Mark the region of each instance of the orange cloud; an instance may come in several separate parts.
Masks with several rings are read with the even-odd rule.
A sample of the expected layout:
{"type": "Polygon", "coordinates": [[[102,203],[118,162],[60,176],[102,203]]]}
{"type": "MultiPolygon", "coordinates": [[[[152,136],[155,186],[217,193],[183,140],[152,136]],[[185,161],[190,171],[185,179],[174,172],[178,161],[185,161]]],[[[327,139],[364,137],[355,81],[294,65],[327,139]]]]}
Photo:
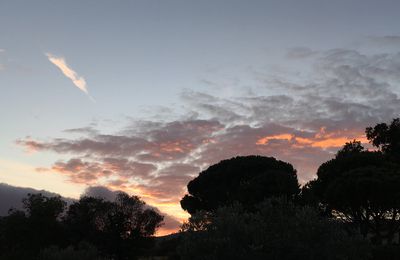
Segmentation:
{"type": "Polygon", "coordinates": [[[323,139],[318,141],[318,140],[315,141],[310,143],[312,147],[316,147],[325,149],[328,148],[337,148],[342,146],[346,143],[354,140],[355,139],[360,141],[364,143],[368,142],[368,141],[365,137],[359,136],[355,138],[353,137],[343,137],[329,138],[323,139]]]}
{"type": "Polygon", "coordinates": [[[265,145],[272,140],[286,140],[290,141],[293,137],[293,135],[289,134],[278,134],[280,135],[266,136],[260,139],[255,143],[258,145],[265,145]]]}
{"type": "Polygon", "coordinates": [[[302,145],[309,145],[313,143],[313,141],[307,138],[299,137],[295,137],[296,142],[302,145]]]}
{"type": "Polygon", "coordinates": [[[368,143],[366,137],[359,133],[349,132],[343,131],[327,133],[325,127],[322,127],[319,131],[309,138],[296,136],[293,134],[285,133],[277,135],[265,136],[257,140],[256,143],[258,145],[266,145],[273,140],[282,140],[290,142],[292,146],[296,148],[309,147],[320,148],[324,149],[333,148],[338,148],[342,146],[347,142],[349,142],[355,139],[360,141],[363,143],[368,143]]]}

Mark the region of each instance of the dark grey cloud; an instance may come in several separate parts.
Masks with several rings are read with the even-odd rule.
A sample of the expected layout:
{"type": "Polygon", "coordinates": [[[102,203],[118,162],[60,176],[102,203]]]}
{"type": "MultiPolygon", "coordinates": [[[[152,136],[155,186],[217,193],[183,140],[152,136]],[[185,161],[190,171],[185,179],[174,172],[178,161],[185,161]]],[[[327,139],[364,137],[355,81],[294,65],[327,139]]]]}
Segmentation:
{"type": "MultiPolygon", "coordinates": [[[[4,216],[8,214],[8,211],[12,208],[18,209],[22,209],[22,199],[26,197],[29,194],[34,194],[41,193],[46,196],[51,197],[60,195],[58,194],[43,190],[38,190],[30,188],[12,186],[4,183],[0,183],[0,216],[4,216]]],[[[62,198],[70,204],[74,199],[67,198],[62,198]]]]}
{"type": "Polygon", "coordinates": [[[87,188],[86,188],[82,196],[86,196],[91,197],[101,198],[108,201],[114,201],[119,191],[113,191],[103,186],[91,186],[87,188]]]}

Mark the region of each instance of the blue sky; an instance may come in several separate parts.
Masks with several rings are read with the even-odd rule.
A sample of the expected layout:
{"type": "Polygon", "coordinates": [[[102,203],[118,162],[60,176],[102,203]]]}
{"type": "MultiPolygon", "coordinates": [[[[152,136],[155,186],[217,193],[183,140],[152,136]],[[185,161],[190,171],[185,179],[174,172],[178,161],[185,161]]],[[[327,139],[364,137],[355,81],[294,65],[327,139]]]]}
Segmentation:
{"type": "MultiPolygon", "coordinates": [[[[209,164],[232,155],[228,150],[241,154],[254,152],[278,157],[291,162],[299,169],[300,178],[303,182],[312,178],[316,167],[338,149],[337,143],[353,138],[362,138],[363,127],[398,116],[399,71],[400,31],[400,1],[231,1],[1,1],[0,7],[0,116],[2,120],[0,140],[0,181],[14,185],[42,188],[76,198],[88,186],[97,184],[134,193],[158,191],[144,199],[166,211],[183,217],[176,200],[184,193],[184,183],[209,164]],[[135,156],[103,150],[94,147],[78,149],[65,147],[65,143],[77,143],[83,139],[113,146],[113,139],[104,139],[105,134],[114,136],[145,139],[169,155],[159,162],[143,154],[158,153],[147,145],[130,149],[135,156]],[[125,159],[146,165],[146,171],[136,165],[121,178],[132,186],[112,185],[97,173],[81,179],[71,181],[72,167],[76,172],[77,162],[83,165],[96,164],[96,171],[101,171],[110,166],[109,159],[125,159]],[[52,62],[46,54],[61,60],[85,82],[89,95],[85,93],[52,62]],[[287,141],[294,152],[302,144],[317,150],[306,150],[303,157],[275,148],[279,144],[288,147],[287,141]],[[198,140],[188,132],[205,136],[197,143],[181,143],[176,140],[198,140]],[[177,193],[168,193],[172,184],[183,188],[177,193]],[[140,169],[148,172],[153,179],[145,178],[140,169]],[[253,146],[241,147],[239,142],[249,142],[253,146]],[[219,143],[220,150],[212,147],[213,142],[219,143]],[[165,203],[167,194],[175,198],[165,203]],[[149,185],[152,180],[160,185],[149,185]],[[83,128],[75,131],[64,130],[83,128]]],[[[115,173],[111,179],[122,177],[115,173]]]]}

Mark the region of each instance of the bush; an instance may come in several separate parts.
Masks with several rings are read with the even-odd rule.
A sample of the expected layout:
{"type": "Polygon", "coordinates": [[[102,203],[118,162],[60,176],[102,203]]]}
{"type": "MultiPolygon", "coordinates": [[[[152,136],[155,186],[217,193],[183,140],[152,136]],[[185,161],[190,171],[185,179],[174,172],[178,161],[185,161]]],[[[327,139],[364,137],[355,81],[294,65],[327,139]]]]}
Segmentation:
{"type": "Polygon", "coordinates": [[[89,244],[85,243],[82,243],[76,248],[69,246],[66,248],[60,248],[56,246],[52,246],[42,250],[39,256],[39,260],[69,260],[73,259],[80,260],[107,260],[100,257],[97,248],[89,244]]]}
{"type": "Polygon", "coordinates": [[[269,199],[258,205],[258,210],[253,212],[245,211],[243,206],[238,204],[218,209],[214,215],[206,215],[205,220],[199,225],[200,216],[196,216],[195,222],[191,219],[185,226],[182,242],[178,249],[182,259],[302,259],[365,259],[370,256],[368,243],[361,238],[349,236],[340,223],[320,217],[317,210],[310,207],[300,207],[282,199],[269,199]],[[200,226],[205,228],[195,229],[200,226]]]}

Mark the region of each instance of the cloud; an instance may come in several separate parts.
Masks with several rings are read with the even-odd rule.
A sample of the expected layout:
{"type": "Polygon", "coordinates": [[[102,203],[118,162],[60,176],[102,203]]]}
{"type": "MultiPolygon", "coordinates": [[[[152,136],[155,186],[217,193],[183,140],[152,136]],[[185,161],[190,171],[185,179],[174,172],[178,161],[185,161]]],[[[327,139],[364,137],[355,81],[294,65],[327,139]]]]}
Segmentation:
{"type": "Polygon", "coordinates": [[[42,150],[52,150],[61,153],[78,153],[82,154],[87,153],[98,156],[112,156],[132,157],[136,156],[144,161],[166,161],[177,160],[182,158],[202,145],[208,142],[212,133],[222,129],[223,125],[217,121],[213,120],[196,120],[173,121],[165,123],[161,122],[138,125],[132,126],[135,131],[132,135],[107,135],[97,134],[90,138],[78,139],[79,140],[57,139],[52,142],[39,142],[29,138],[17,140],[17,144],[21,144],[31,151],[42,150]]]}
{"type": "Polygon", "coordinates": [[[332,132],[326,133],[326,128],[322,127],[319,132],[314,132],[311,137],[298,136],[292,133],[283,133],[276,135],[268,135],[261,138],[255,143],[258,145],[267,145],[271,144],[275,142],[283,142],[288,143],[295,147],[315,147],[323,149],[330,148],[338,148],[342,147],[345,143],[356,139],[364,143],[369,143],[364,134],[360,135],[358,132],[344,131],[332,132]]]}
{"type": "Polygon", "coordinates": [[[118,192],[119,191],[112,191],[109,189],[103,186],[91,186],[87,188],[86,188],[83,194],[81,195],[84,196],[95,197],[102,198],[108,201],[114,201],[118,192]]]}
{"type": "Polygon", "coordinates": [[[97,134],[98,132],[94,127],[90,126],[86,127],[76,128],[68,129],[64,130],[64,132],[69,133],[86,134],[97,134]]]}
{"type": "MultiPolygon", "coordinates": [[[[38,190],[30,188],[12,186],[4,183],[0,183],[0,216],[4,216],[8,214],[9,209],[13,208],[18,209],[22,209],[22,199],[26,197],[28,193],[32,194],[41,193],[44,195],[49,197],[58,196],[58,194],[50,192],[43,190],[38,190]]],[[[62,198],[70,204],[73,200],[69,198],[62,198]]]]}
{"type": "MultiPolygon", "coordinates": [[[[116,185],[114,184],[120,181],[127,183],[130,179],[134,180],[138,178],[143,179],[149,176],[154,171],[157,169],[155,165],[147,163],[142,163],[122,158],[112,158],[109,157],[95,160],[90,160],[83,158],[73,158],[65,162],[63,161],[58,161],[49,169],[46,171],[54,171],[66,175],[71,181],[75,183],[90,184],[95,185],[98,181],[98,180],[103,178],[105,182],[116,185]]],[[[38,168],[38,171],[44,171],[43,168],[38,168]]]]}
{"type": "Polygon", "coordinates": [[[51,63],[52,63],[61,70],[62,73],[73,82],[74,85],[90,97],[89,94],[87,87],[87,84],[84,78],[80,76],[71,68],[68,65],[63,57],[59,57],[54,55],[50,53],[46,53],[46,55],[51,63]]]}
{"type": "Polygon", "coordinates": [[[17,140],[18,144],[31,151],[50,151],[66,156],[70,156],[69,160],[60,160],[37,170],[66,175],[71,182],[101,185],[114,190],[122,190],[139,195],[148,203],[157,207],[162,211],[183,220],[187,215],[180,209],[179,201],[186,191],[187,182],[210,165],[234,156],[256,154],[275,157],[293,164],[298,171],[299,180],[303,183],[315,177],[315,173],[319,165],[330,158],[345,142],[357,139],[367,144],[364,134],[365,127],[381,122],[385,122],[399,116],[400,104],[398,84],[400,80],[400,56],[399,52],[374,54],[367,54],[351,49],[335,49],[317,52],[306,49],[295,49],[296,57],[308,57],[312,65],[306,68],[306,81],[291,77],[281,78],[277,76],[260,73],[257,79],[259,84],[246,94],[228,97],[187,90],[182,93],[181,98],[186,113],[162,118],[132,122],[124,128],[111,134],[105,134],[94,126],[68,130],[72,137],[40,140],[29,137],[17,140]]]}

